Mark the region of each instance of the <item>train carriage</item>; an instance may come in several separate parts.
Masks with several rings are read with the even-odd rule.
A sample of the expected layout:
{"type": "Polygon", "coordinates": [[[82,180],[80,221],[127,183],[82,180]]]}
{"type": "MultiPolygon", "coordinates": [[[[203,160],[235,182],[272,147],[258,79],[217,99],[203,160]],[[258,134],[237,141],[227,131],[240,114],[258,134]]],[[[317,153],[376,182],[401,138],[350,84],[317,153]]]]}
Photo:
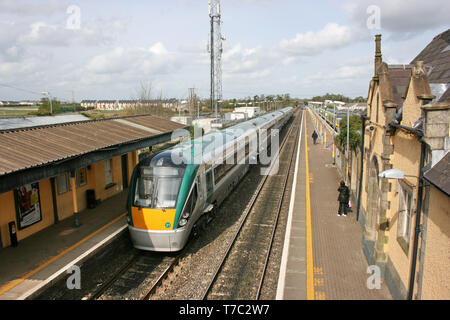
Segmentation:
{"type": "Polygon", "coordinates": [[[278,131],[272,129],[280,129],[293,114],[292,108],[285,108],[217,132],[212,133],[149,156],[140,161],[133,171],[129,190],[128,211],[128,226],[133,244],[136,248],[144,250],[170,252],[182,250],[190,236],[207,230],[207,226],[213,219],[217,208],[247,172],[250,164],[255,163],[258,156],[267,151],[266,147],[278,131]]]}

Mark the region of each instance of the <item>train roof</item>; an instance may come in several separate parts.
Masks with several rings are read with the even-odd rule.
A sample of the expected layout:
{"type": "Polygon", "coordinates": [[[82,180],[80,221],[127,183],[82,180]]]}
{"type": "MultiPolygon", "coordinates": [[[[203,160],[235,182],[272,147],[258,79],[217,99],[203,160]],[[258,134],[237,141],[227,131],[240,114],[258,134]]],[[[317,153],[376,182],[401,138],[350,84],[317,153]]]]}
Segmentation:
{"type": "Polygon", "coordinates": [[[254,134],[259,130],[267,127],[275,121],[277,121],[287,113],[293,109],[290,107],[275,111],[225,129],[207,134],[201,137],[181,143],[167,150],[166,152],[174,152],[178,154],[183,154],[184,158],[191,158],[187,160],[188,164],[194,163],[196,164],[209,162],[220,153],[221,155],[226,150],[237,143],[254,134]],[[218,148],[220,152],[216,152],[218,148]]]}

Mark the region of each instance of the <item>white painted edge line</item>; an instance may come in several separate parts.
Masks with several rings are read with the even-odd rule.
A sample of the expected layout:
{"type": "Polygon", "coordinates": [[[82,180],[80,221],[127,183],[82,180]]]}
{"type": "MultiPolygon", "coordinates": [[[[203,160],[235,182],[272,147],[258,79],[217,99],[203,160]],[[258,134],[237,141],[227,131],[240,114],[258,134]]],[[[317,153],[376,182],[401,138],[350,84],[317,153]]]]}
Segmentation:
{"type": "Polygon", "coordinates": [[[287,264],[289,252],[290,238],[291,235],[292,221],[296,190],[297,179],[299,159],[303,129],[303,123],[305,115],[305,111],[303,111],[302,119],[301,123],[300,132],[297,151],[294,175],[292,183],[290,203],[286,230],[282,256],[280,267],[279,277],[277,287],[276,300],[283,300],[285,285],[285,279],[287,268],[287,264]]]}
{"type": "Polygon", "coordinates": [[[88,250],[78,257],[62,268],[48,278],[17,298],[17,300],[24,300],[31,295],[41,288],[49,283],[79,261],[81,260],[100,247],[105,243],[114,237],[119,233],[125,229],[129,225],[126,223],[106,238],[88,250]]]}

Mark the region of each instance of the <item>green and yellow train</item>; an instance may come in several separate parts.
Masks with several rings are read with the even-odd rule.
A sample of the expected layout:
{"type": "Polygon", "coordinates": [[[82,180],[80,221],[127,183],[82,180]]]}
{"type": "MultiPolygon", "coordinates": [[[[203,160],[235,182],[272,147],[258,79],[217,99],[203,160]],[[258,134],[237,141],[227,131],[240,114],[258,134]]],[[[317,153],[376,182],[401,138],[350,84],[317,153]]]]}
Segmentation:
{"type": "Polygon", "coordinates": [[[128,227],[133,244],[137,249],[167,252],[179,251],[185,246],[191,236],[207,231],[208,227],[215,215],[218,207],[247,172],[251,164],[256,164],[262,152],[266,153],[271,142],[293,114],[293,108],[286,108],[259,117],[220,131],[212,133],[149,156],[140,161],[133,172],[129,190],[128,211],[128,227]]]}

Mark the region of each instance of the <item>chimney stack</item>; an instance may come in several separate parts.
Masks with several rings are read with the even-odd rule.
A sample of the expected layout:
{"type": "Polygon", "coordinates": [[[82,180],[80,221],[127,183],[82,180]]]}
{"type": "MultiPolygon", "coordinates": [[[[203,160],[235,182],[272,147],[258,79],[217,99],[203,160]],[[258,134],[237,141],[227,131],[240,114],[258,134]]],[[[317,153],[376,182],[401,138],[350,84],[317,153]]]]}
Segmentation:
{"type": "Polygon", "coordinates": [[[378,69],[382,62],[381,45],[381,34],[379,34],[375,36],[376,49],[375,54],[375,73],[374,71],[375,78],[379,79],[378,78],[378,69]]]}

